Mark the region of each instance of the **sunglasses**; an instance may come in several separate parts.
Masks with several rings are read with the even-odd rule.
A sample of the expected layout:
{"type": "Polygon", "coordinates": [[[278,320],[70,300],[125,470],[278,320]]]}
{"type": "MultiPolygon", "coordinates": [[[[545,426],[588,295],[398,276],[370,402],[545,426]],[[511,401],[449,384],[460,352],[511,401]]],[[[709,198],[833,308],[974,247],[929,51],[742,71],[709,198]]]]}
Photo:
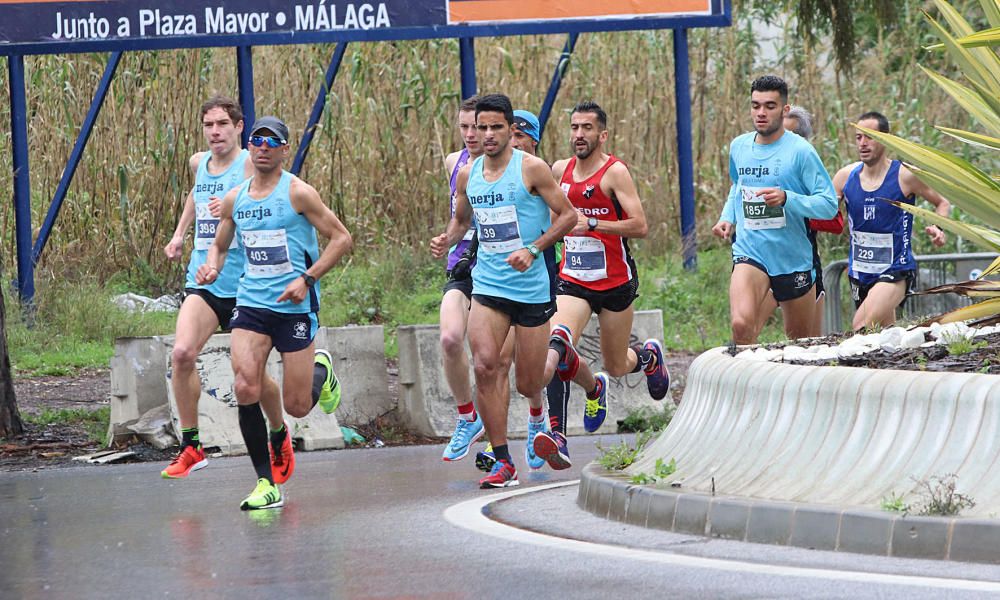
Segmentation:
{"type": "Polygon", "coordinates": [[[251,136],[249,139],[249,143],[254,146],[259,147],[263,146],[266,143],[269,148],[276,148],[284,144],[286,142],[278,137],[264,136],[251,136]]]}

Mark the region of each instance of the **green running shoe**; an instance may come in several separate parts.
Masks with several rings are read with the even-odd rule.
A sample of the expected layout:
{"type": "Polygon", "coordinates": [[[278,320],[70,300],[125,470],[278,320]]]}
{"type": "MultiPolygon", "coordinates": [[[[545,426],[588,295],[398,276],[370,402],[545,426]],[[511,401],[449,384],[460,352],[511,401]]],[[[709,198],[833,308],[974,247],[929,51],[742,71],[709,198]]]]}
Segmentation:
{"type": "Polygon", "coordinates": [[[255,510],[275,508],[283,506],[283,499],[279,488],[265,478],[260,478],[254,490],[242,502],[240,506],[241,510],[255,510]]]}
{"type": "Polygon", "coordinates": [[[325,368],[327,374],[321,390],[318,403],[325,414],[332,414],[340,404],[341,398],[341,389],[338,378],[334,372],[332,365],[332,358],[328,351],[320,349],[316,352],[315,359],[315,364],[325,368]]]}

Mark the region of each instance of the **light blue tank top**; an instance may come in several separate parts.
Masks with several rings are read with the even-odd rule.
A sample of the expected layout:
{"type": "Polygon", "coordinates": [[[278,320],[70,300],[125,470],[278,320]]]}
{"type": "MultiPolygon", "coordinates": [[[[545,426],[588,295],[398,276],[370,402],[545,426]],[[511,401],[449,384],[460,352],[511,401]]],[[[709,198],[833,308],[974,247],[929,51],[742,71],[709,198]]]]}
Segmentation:
{"type": "Polygon", "coordinates": [[[899,184],[900,161],[893,159],[880,187],[874,191],[865,191],[861,185],[860,176],[863,165],[858,165],[849,175],[843,190],[851,239],[849,258],[849,276],[867,284],[875,282],[882,273],[916,269],[911,242],[913,227],[913,215],[890,204],[884,200],[895,200],[905,204],[914,204],[914,197],[904,195],[899,184]]]}
{"type": "Polygon", "coordinates": [[[290,282],[299,277],[317,260],[319,253],[316,230],[306,217],[296,212],[290,203],[290,186],[294,176],[284,170],[274,190],[265,198],[257,200],[248,195],[252,178],[241,187],[233,208],[233,217],[245,254],[245,264],[237,295],[237,306],[263,308],[282,313],[303,313],[318,312],[320,287],[318,281],[310,290],[308,297],[298,305],[286,300],[280,304],[276,301],[290,282]]]}
{"type": "Polygon", "coordinates": [[[211,197],[223,198],[227,192],[244,181],[245,164],[249,156],[248,150],[241,150],[238,156],[223,173],[216,175],[210,174],[207,168],[212,152],[205,152],[197,169],[193,194],[195,213],[195,243],[187,269],[185,288],[203,289],[220,298],[232,298],[236,296],[239,279],[243,271],[243,254],[239,247],[238,240],[235,235],[222,271],[214,283],[207,285],[200,285],[195,282],[195,275],[199,267],[206,262],[208,250],[214,241],[219,219],[211,216],[208,206],[211,197]]]}
{"type": "Polygon", "coordinates": [[[487,182],[483,176],[484,156],[478,157],[473,163],[466,192],[474,212],[479,241],[476,265],[473,270],[473,293],[501,298],[522,303],[538,304],[550,302],[553,298],[550,264],[540,256],[525,273],[518,272],[504,261],[511,253],[532,243],[551,226],[549,208],[542,198],[529,193],[524,184],[522,173],[523,152],[515,149],[503,175],[496,182],[487,182]]]}

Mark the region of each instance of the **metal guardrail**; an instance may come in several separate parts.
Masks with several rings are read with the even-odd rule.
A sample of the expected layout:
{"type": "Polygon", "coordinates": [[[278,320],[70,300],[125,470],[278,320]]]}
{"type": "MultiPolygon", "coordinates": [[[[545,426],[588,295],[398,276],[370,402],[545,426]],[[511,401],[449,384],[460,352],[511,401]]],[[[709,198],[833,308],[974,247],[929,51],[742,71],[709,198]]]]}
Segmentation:
{"type": "MultiPolygon", "coordinates": [[[[918,255],[914,257],[918,266],[914,289],[920,290],[940,285],[973,279],[972,272],[977,269],[985,269],[999,255],[989,252],[979,253],[960,253],[925,255],[918,255]]],[[[823,334],[840,332],[844,331],[842,315],[843,309],[841,295],[841,275],[846,271],[848,264],[847,258],[827,264],[823,271],[823,280],[826,294],[823,334]]],[[[915,316],[929,316],[971,304],[971,300],[956,294],[942,294],[926,296],[907,296],[901,313],[904,318],[915,316]]]]}

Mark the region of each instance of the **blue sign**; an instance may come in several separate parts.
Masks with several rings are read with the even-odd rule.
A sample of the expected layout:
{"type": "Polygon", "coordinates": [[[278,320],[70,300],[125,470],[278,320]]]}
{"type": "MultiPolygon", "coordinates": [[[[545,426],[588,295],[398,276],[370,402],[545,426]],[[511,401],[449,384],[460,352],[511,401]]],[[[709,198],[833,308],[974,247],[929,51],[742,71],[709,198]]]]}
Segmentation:
{"type": "Polygon", "coordinates": [[[728,18],[728,4],[721,0],[493,0],[485,3],[466,0],[292,0],[175,0],[167,3],[156,0],[0,0],[0,54],[29,54],[124,49],[156,49],[196,47],[481,36],[724,25],[728,18]]]}

